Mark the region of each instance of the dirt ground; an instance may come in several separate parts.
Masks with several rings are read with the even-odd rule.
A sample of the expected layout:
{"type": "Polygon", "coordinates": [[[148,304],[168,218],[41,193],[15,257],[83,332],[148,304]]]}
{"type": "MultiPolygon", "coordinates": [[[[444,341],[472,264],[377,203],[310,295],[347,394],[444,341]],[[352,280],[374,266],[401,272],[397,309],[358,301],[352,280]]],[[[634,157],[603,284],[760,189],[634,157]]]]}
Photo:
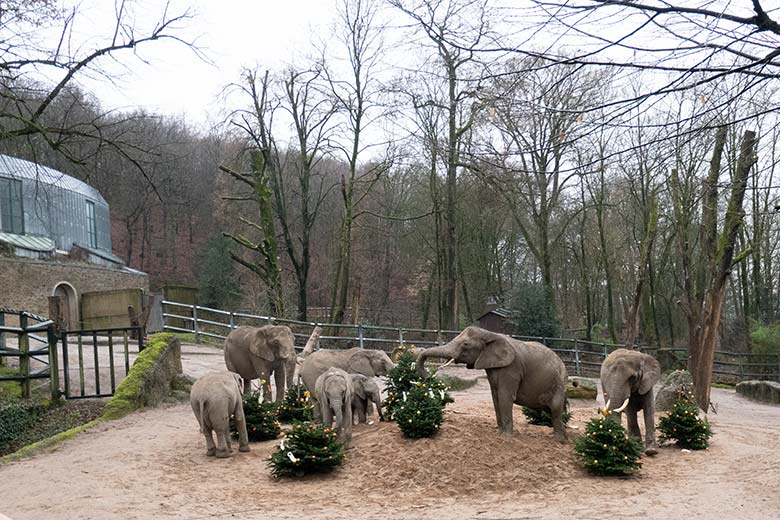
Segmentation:
{"type": "MultiPolygon", "coordinates": [[[[474,518],[478,519],[519,518],[722,518],[759,519],[776,518],[780,510],[780,407],[752,403],[727,390],[712,390],[718,413],[709,415],[715,435],[708,451],[686,453],[672,446],[661,449],[659,456],[644,459],[638,476],[623,479],[590,477],[575,463],[572,446],[555,443],[550,428],[527,425],[519,408],[515,406],[515,432],[510,439],[497,435],[487,381],[482,377],[476,386],[453,394],[456,403],[448,406],[441,432],[433,439],[404,440],[393,422],[356,426],[345,465],[331,474],[295,480],[273,480],[265,463],[279,441],[252,444],[252,450],[222,461],[205,456],[205,444],[188,404],[142,411],[115,422],[100,425],[46,452],[24,460],[0,466],[0,482],[3,488],[0,512],[14,519],[74,519],[337,518],[474,518]]],[[[219,362],[219,352],[187,348],[184,357],[185,371],[197,375],[219,362]]],[[[594,401],[574,401],[572,424],[580,427],[596,413],[594,401]]],[[[474,376],[478,372],[448,367],[474,376]]]]}

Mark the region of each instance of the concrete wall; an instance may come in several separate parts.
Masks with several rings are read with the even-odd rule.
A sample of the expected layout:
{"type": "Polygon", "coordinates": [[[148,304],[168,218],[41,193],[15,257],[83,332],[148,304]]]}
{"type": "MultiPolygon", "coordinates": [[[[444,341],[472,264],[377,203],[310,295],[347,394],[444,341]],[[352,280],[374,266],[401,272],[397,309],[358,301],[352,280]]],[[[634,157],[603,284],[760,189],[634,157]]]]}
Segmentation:
{"type": "Polygon", "coordinates": [[[37,314],[48,315],[48,296],[51,296],[55,286],[61,282],[68,282],[80,295],[89,292],[118,289],[139,288],[148,291],[149,283],[147,275],[87,264],[0,257],[0,307],[4,307],[27,310],[37,314]]]}
{"type": "Polygon", "coordinates": [[[80,305],[82,328],[88,330],[94,329],[126,327],[131,326],[128,310],[128,306],[132,306],[136,315],[141,312],[144,292],[138,287],[133,289],[119,289],[104,291],[82,293],[80,305]]]}

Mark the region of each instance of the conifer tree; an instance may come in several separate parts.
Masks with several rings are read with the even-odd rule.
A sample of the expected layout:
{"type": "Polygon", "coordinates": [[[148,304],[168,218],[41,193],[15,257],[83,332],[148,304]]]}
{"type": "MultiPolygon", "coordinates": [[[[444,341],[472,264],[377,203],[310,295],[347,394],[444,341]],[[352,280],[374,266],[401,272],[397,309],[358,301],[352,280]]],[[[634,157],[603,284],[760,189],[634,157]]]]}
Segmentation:
{"type": "Polygon", "coordinates": [[[712,432],[708,421],[700,418],[698,414],[699,410],[693,393],[680,393],[668,415],[661,418],[659,422],[659,429],[661,433],[661,438],[665,440],[674,439],[681,448],[695,450],[707,449],[712,432]]]}
{"type": "Polygon", "coordinates": [[[306,474],[329,471],[343,463],[344,457],[344,445],[338,441],[336,432],[331,428],[310,422],[296,423],[290,429],[286,431],[277,451],[271,455],[268,464],[274,477],[299,477],[306,474]]]}
{"type": "Polygon", "coordinates": [[[575,441],[575,450],[579,459],[588,471],[594,474],[607,476],[614,475],[627,475],[635,472],[642,466],[639,461],[642,451],[641,442],[636,438],[628,436],[619,421],[604,417],[591,419],[586,425],[585,434],[575,441]]]}

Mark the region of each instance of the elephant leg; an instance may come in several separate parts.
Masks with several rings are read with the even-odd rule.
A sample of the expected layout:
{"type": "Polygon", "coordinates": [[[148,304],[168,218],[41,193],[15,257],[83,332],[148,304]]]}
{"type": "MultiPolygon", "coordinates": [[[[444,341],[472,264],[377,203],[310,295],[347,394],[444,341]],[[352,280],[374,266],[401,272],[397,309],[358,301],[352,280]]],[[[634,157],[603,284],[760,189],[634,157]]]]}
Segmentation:
{"type": "Polygon", "coordinates": [[[276,395],[275,402],[281,402],[284,397],[286,385],[286,381],[285,366],[280,366],[274,370],[274,377],[276,388],[276,395]]]}
{"type": "Polygon", "coordinates": [[[491,392],[492,401],[494,406],[494,410],[498,428],[501,429],[501,424],[499,408],[498,391],[497,383],[497,379],[491,371],[488,375],[489,384],[491,392]]]}
{"type": "Polygon", "coordinates": [[[554,434],[554,438],[561,443],[567,443],[567,438],[566,429],[562,418],[565,408],[565,396],[557,396],[549,405],[553,426],[554,434]]]}
{"type": "Polygon", "coordinates": [[[245,418],[242,401],[239,399],[233,413],[236,427],[239,435],[239,452],[249,452],[250,450],[248,442],[248,437],[245,418]]]}
{"type": "Polygon", "coordinates": [[[349,399],[345,399],[343,405],[343,413],[342,430],[341,434],[345,447],[348,448],[351,441],[353,422],[353,417],[351,403],[349,399]]]}
{"type": "Polygon", "coordinates": [[[313,409],[313,418],[314,422],[316,422],[324,424],[324,419],[321,407],[319,401],[315,398],[313,393],[311,393],[310,398],[313,409]]]}
{"type": "Polygon", "coordinates": [[[227,458],[231,456],[231,447],[229,438],[230,436],[229,431],[226,424],[225,426],[220,426],[215,432],[217,439],[216,458],[227,458]]]}
{"type": "Polygon", "coordinates": [[[639,428],[637,415],[638,411],[637,406],[629,405],[625,411],[626,417],[627,417],[628,431],[629,435],[641,438],[641,433],[639,428]]]}
{"type": "Polygon", "coordinates": [[[367,423],[367,400],[361,399],[357,408],[358,414],[358,423],[367,423]]]}
{"type": "Polygon", "coordinates": [[[243,393],[246,395],[250,393],[251,393],[251,379],[245,378],[243,380],[243,393]]]}
{"type": "Polygon", "coordinates": [[[507,389],[503,389],[499,388],[497,394],[498,408],[496,409],[496,413],[498,421],[499,433],[507,435],[511,435],[513,431],[513,419],[514,393],[507,389]]]}
{"type": "Polygon", "coordinates": [[[654,401],[653,392],[651,389],[644,397],[644,401],[643,412],[645,428],[645,453],[652,456],[658,454],[658,446],[655,433],[654,416],[654,401]]]}
{"type": "Polygon", "coordinates": [[[382,408],[381,401],[378,397],[375,403],[379,417],[379,421],[384,421],[384,417],[382,412],[382,408]]]}
{"type": "Polygon", "coordinates": [[[333,422],[333,412],[327,400],[322,400],[320,403],[320,407],[321,423],[327,427],[330,428],[333,422]]]}
{"type": "Polygon", "coordinates": [[[211,429],[204,429],[203,435],[204,435],[206,441],[207,451],[207,456],[214,456],[216,452],[216,448],[213,437],[211,429]]]}

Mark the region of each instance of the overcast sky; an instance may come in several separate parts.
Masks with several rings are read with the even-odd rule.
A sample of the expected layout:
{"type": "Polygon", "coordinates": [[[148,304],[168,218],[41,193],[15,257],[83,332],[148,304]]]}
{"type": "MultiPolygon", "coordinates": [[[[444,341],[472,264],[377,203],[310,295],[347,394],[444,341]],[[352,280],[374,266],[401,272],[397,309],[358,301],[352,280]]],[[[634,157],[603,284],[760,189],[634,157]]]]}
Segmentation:
{"type": "MultiPolygon", "coordinates": [[[[187,39],[195,39],[203,53],[213,64],[206,63],[184,45],[172,42],[153,42],[139,49],[138,54],[146,63],[131,56],[128,51],[117,56],[126,67],[120,68],[110,63],[102,65],[114,76],[119,75],[114,84],[100,79],[81,79],[82,84],[96,96],[106,108],[131,109],[139,106],[158,113],[175,115],[184,114],[191,123],[203,127],[221,118],[220,92],[225,85],[238,79],[242,68],[256,66],[276,68],[299,57],[311,47],[312,33],[325,34],[332,24],[336,8],[336,0],[173,0],[169,11],[178,13],[189,7],[194,16],[178,34],[187,39]]],[[[114,3],[109,0],[88,0],[79,2],[80,13],[75,30],[81,38],[94,39],[110,35],[114,3]]],[[[158,20],[166,4],[164,0],[134,0],[140,26],[158,20]]]]}

